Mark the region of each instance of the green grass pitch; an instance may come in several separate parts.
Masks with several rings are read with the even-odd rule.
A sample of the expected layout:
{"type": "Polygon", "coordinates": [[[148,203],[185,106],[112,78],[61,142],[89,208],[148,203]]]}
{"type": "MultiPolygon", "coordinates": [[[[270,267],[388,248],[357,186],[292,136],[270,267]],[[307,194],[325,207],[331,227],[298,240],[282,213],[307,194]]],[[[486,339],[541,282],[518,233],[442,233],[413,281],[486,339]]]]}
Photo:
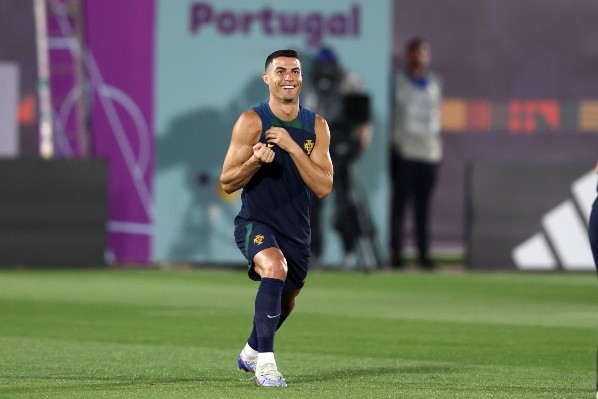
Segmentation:
{"type": "Polygon", "coordinates": [[[294,312],[276,336],[277,363],[290,385],[284,389],[254,387],[251,376],[236,369],[236,358],[249,333],[257,283],[249,281],[242,270],[175,270],[0,270],[0,398],[321,398],[594,398],[596,382],[596,352],[598,345],[598,280],[595,274],[431,273],[381,271],[369,274],[317,271],[311,273],[294,312]]]}

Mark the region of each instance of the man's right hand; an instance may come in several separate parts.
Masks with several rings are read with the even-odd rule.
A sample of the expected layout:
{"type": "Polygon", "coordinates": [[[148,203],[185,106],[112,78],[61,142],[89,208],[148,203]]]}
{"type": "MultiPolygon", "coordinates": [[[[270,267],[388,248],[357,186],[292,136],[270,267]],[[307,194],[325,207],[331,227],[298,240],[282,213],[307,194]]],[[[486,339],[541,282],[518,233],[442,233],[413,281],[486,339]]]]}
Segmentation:
{"type": "Polygon", "coordinates": [[[274,151],[265,144],[258,141],[253,147],[253,154],[257,159],[259,164],[270,163],[273,161],[275,155],[274,151]]]}

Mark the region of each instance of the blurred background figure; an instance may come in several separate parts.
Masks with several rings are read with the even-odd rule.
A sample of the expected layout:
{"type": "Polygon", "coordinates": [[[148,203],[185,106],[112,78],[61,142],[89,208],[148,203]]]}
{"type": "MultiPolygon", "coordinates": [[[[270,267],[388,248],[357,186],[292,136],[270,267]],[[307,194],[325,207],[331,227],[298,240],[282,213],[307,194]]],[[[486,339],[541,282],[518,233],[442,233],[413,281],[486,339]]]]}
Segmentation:
{"type": "Polygon", "coordinates": [[[392,121],[390,165],[391,187],[391,222],[390,229],[391,251],[391,262],[393,267],[398,268],[404,266],[404,231],[406,209],[409,204],[413,204],[413,210],[418,261],[419,265],[429,270],[435,266],[430,256],[429,247],[430,203],[437,176],[437,169],[442,157],[442,143],[440,135],[441,124],[442,80],[428,69],[431,58],[430,44],[425,39],[415,38],[409,41],[406,47],[406,64],[404,70],[397,70],[394,79],[393,105],[391,117],[392,121]]]}
{"type": "MultiPolygon", "coordinates": [[[[334,50],[329,47],[323,47],[316,55],[310,70],[308,82],[303,91],[302,105],[323,116],[328,122],[331,134],[331,142],[330,151],[334,167],[334,219],[333,226],[341,238],[344,252],[343,267],[350,269],[360,266],[369,267],[376,265],[377,253],[373,238],[374,230],[365,196],[353,173],[353,165],[368,148],[371,142],[372,130],[370,119],[370,102],[359,77],[344,68],[334,50]]],[[[311,212],[312,238],[311,248],[313,260],[317,263],[322,254],[324,246],[321,217],[322,201],[314,197],[311,212]]]]}
{"type": "MultiPolygon", "coordinates": [[[[598,196],[593,204],[592,209],[590,214],[589,225],[589,238],[593,256],[596,269],[598,273],[598,196]]],[[[598,175],[598,161],[595,170],[598,175]]],[[[597,191],[598,193],[598,186],[597,191]]]]}

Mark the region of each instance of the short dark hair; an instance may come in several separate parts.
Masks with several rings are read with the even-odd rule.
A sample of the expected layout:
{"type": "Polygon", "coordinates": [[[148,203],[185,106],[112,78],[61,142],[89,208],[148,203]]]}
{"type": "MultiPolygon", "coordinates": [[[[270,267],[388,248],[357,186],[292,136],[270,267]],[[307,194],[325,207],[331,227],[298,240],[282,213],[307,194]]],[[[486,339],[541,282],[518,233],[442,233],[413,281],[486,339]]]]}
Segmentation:
{"type": "Polygon", "coordinates": [[[407,53],[411,53],[419,47],[425,44],[429,44],[427,40],[423,38],[419,37],[416,37],[409,40],[406,46],[407,53]]]}
{"type": "Polygon", "coordinates": [[[282,50],[278,50],[273,52],[266,58],[265,65],[265,69],[267,69],[269,64],[276,58],[281,57],[289,57],[299,59],[297,51],[290,49],[286,49],[282,50]]]}

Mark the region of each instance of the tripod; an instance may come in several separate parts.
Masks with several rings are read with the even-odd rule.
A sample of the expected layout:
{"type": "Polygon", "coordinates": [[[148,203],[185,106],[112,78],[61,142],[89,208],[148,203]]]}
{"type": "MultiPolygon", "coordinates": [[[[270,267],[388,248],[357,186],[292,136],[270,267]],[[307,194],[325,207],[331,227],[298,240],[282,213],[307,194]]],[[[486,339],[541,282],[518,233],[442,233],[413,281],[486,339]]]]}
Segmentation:
{"type": "Polygon", "coordinates": [[[349,249],[355,249],[357,253],[357,267],[367,271],[378,268],[382,265],[381,253],[377,242],[376,229],[373,222],[365,191],[355,176],[352,163],[338,165],[335,174],[335,195],[336,213],[334,226],[341,236],[343,240],[345,251],[349,249]]]}

